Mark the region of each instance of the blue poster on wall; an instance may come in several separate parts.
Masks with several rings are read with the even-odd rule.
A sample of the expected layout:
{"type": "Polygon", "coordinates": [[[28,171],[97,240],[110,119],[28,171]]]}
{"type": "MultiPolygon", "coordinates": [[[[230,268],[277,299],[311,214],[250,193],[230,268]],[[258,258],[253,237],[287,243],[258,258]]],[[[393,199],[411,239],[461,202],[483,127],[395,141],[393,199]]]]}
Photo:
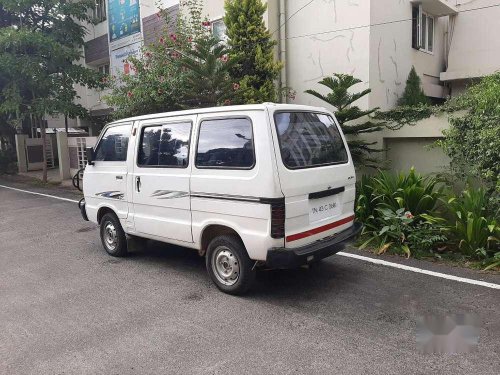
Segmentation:
{"type": "Polygon", "coordinates": [[[140,32],[140,15],[139,0],[109,0],[108,7],[109,33],[109,38],[110,42],[117,40],[136,33],[140,32]]]}

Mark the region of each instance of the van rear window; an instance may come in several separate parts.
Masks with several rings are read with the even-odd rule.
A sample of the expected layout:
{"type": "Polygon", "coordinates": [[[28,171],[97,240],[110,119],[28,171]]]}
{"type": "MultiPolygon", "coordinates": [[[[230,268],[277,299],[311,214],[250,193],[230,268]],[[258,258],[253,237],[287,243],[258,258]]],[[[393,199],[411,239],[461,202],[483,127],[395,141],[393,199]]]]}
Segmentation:
{"type": "Polygon", "coordinates": [[[347,152],[343,141],[339,131],[332,117],[325,114],[310,112],[276,112],[274,118],[277,132],[279,140],[282,160],[286,167],[292,169],[306,168],[334,164],[346,163],[348,160],[347,152]]]}

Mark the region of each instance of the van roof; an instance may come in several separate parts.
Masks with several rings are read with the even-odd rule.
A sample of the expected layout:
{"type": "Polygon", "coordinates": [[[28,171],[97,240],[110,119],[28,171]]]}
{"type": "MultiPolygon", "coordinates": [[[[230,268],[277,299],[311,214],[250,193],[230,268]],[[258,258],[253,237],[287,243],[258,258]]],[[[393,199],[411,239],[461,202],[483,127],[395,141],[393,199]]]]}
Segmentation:
{"type": "Polygon", "coordinates": [[[254,104],[230,106],[221,106],[217,107],[201,108],[179,111],[174,111],[138,116],[122,119],[113,122],[110,124],[117,124],[123,122],[146,120],[162,117],[173,117],[177,116],[199,114],[224,112],[264,110],[271,108],[274,110],[305,110],[309,111],[313,110],[328,111],[325,108],[302,105],[290,104],[266,103],[261,104],[254,104]]]}

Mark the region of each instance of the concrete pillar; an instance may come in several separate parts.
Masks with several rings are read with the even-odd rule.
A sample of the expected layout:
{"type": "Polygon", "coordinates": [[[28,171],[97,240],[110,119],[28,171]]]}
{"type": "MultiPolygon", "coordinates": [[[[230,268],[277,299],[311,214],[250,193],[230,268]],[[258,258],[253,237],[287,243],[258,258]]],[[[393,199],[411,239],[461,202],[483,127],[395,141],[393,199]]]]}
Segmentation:
{"type": "Polygon", "coordinates": [[[18,165],[18,169],[19,173],[27,172],[28,171],[27,164],[26,145],[26,141],[27,135],[23,134],[16,134],[15,137],[16,149],[18,165]]]}
{"type": "Polygon", "coordinates": [[[61,180],[70,179],[71,177],[70,168],[70,164],[69,151],[68,144],[67,133],[63,132],[56,132],[57,143],[57,147],[59,159],[59,171],[61,180]]]}

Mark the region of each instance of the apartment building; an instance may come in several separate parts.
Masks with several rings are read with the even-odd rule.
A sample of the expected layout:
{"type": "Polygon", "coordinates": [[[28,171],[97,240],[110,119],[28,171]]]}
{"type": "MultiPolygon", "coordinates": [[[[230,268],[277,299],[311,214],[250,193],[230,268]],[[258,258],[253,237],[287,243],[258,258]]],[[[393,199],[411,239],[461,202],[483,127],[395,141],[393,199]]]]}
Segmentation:
{"type": "MultiPolygon", "coordinates": [[[[326,106],[324,102],[303,92],[308,89],[323,90],[318,81],[335,72],[352,74],[363,81],[356,90],[371,89],[371,93],[356,103],[363,108],[379,107],[383,110],[393,108],[404,89],[407,76],[413,65],[421,78],[424,92],[435,104],[461,92],[469,83],[500,68],[500,40],[497,36],[500,29],[500,0],[267,0],[268,6],[264,19],[272,35],[278,42],[275,55],[285,63],[280,79],[280,84],[294,89],[297,94],[293,103],[326,106]]],[[[128,67],[124,61],[128,56],[137,54],[141,46],[154,40],[163,26],[163,20],[156,16],[159,4],[174,16],[182,7],[178,0],[113,0],[97,0],[95,19],[102,21],[89,27],[82,63],[105,72],[126,72],[128,67]]],[[[425,172],[438,170],[448,162],[439,149],[426,148],[442,135],[442,130],[447,127],[447,119],[432,117],[412,127],[406,127],[398,131],[387,131],[371,135],[372,139],[388,149],[386,157],[391,160],[394,169],[405,169],[412,165],[425,172]]],[[[106,93],[80,88],[81,102],[90,112],[96,122],[111,111],[101,99],[106,93]]],[[[204,11],[213,24],[213,30],[220,35],[224,35],[224,0],[205,0],[204,11]]],[[[92,121],[74,121],[74,127],[89,127],[92,133],[92,121]]],[[[62,126],[54,120],[52,126],[62,126]]]]}
{"type": "MultiPolygon", "coordinates": [[[[85,24],[88,32],[85,38],[83,57],[80,63],[106,74],[115,75],[129,72],[130,67],[126,60],[129,56],[138,56],[143,46],[155,41],[165,26],[173,27],[179,7],[179,0],[96,0],[96,8],[93,12],[94,24],[85,24]],[[160,7],[168,11],[171,25],[165,25],[165,20],[157,15],[160,7]]],[[[90,111],[91,120],[77,119],[70,120],[69,127],[83,128],[88,129],[90,135],[94,135],[101,129],[103,122],[112,111],[103,99],[110,91],[98,91],[79,86],[76,91],[79,97],[78,102],[90,111]]],[[[53,118],[48,120],[48,127],[65,127],[61,118],[53,118]]]]}

